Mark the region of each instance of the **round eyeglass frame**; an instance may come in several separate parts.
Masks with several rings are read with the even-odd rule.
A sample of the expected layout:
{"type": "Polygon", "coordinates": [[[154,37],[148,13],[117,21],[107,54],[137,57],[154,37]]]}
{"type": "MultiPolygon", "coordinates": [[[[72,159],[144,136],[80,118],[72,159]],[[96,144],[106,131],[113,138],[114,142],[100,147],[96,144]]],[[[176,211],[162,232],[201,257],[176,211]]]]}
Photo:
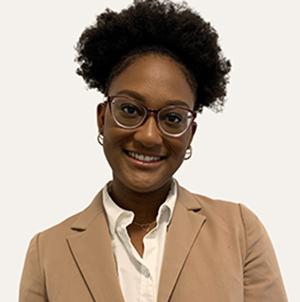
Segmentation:
{"type": "Polygon", "coordinates": [[[120,95],[116,95],[112,96],[107,96],[106,101],[102,104],[106,104],[108,103],[110,111],[114,120],[116,124],[122,128],[127,129],[135,129],[143,125],[147,120],[149,116],[149,115],[153,115],[155,117],[156,123],[159,129],[163,134],[168,136],[171,137],[179,137],[183,135],[191,126],[197,115],[197,112],[183,106],[177,105],[169,105],[162,107],[158,109],[152,109],[145,106],[141,104],[139,105],[144,109],[145,113],[145,114],[142,120],[136,125],[132,126],[128,126],[124,125],[117,120],[113,112],[112,108],[112,104],[115,98],[120,97],[125,98],[129,100],[134,100],[131,98],[126,96],[120,95]],[[185,110],[190,112],[192,115],[191,120],[188,126],[186,129],[179,133],[174,134],[170,133],[163,129],[163,128],[160,124],[159,118],[158,117],[161,110],[165,109],[166,108],[181,108],[185,110]]]}

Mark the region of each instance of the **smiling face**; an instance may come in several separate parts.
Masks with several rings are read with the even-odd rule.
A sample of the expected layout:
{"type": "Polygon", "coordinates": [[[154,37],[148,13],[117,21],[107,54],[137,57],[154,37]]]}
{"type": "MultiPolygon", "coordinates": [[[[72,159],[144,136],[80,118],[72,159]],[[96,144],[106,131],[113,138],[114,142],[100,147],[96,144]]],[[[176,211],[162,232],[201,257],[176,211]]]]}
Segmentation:
{"type": "MultiPolygon", "coordinates": [[[[114,120],[108,105],[98,107],[98,126],[104,137],[103,149],[113,172],[113,182],[118,183],[135,192],[148,193],[170,185],[172,177],[183,161],[186,150],[190,144],[196,128],[195,122],[181,137],[170,137],[161,132],[156,122],[155,116],[150,115],[142,125],[134,129],[125,129],[119,126],[114,120]]],[[[171,104],[185,106],[190,109],[194,108],[195,97],[192,90],[180,65],[169,57],[157,54],[146,54],[136,58],[134,62],[113,79],[108,90],[108,95],[112,96],[121,95],[132,99],[148,108],[159,109],[171,104]]]]}

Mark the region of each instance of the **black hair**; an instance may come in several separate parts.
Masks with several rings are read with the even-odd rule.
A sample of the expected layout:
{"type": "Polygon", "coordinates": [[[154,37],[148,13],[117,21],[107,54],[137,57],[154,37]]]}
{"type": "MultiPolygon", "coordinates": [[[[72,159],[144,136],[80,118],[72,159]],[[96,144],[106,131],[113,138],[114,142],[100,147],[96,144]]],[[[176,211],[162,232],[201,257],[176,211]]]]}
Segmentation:
{"type": "Polygon", "coordinates": [[[136,56],[152,52],[166,55],[176,60],[183,69],[196,97],[195,110],[201,111],[204,105],[218,111],[222,110],[225,101],[226,91],[226,85],[228,81],[228,74],[231,68],[230,61],[225,58],[218,43],[218,35],[209,22],[204,21],[200,15],[189,8],[185,2],[179,3],[174,3],[170,1],[148,0],[134,0],[132,5],[118,13],[109,9],[97,16],[96,23],[84,30],[76,46],[77,54],[76,61],[80,64],[76,71],[87,83],[89,88],[95,88],[105,94],[112,79],[131,63],[136,56]]]}

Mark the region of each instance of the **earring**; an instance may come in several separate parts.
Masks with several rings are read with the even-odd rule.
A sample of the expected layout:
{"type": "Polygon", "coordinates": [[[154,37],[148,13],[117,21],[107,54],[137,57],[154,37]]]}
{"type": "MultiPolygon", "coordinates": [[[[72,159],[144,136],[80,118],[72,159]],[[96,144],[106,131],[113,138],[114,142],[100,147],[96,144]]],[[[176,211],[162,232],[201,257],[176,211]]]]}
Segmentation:
{"type": "Polygon", "coordinates": [[[100,131],[97,137],[97,140],[100,145],[103,146],[103,142],[104,138],[102,134],[101,135],[100,131]]]}
{"type": "Polygon", "coordinates": [[[184,160],[187,160],[191,158],[192,154],[192,149],[191,144],[186,150],[185,157],[184,155],[184,160]]]}

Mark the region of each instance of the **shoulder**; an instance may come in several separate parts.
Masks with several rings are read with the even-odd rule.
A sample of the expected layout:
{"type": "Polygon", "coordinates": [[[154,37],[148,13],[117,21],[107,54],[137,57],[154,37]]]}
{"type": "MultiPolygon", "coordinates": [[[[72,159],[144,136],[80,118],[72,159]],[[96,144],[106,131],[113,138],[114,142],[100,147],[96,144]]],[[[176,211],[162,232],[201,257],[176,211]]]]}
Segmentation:
{"type": "Polygon", "coordinates": [[[179,194],[183,200],[192,199],[198,204],[202,214],[208,218],[219,219],[223,221],[238,222],[242,223],[244,226],[247,225],[258,222],[257,216],[246,206],[242,202],[238,201],[234,201],[219,199],[212,198],[207,196],[191,192],[184,188],[179,185],[179,194]]]}
{"type": "Polygon", "coordinates": [[[199,233],[198,242],[195,259],[199,260],[199,252],[201,257],[206,259],[202,266],[204,266],[210,258],[214,260],[209,262],[209,270],[214,270],[214,265],[216,263],[215,271],[219,271],[219,279],[225,271],[224,278],[226,282],[230,280],[229,275],[235,275],[234,280],[242,280],[245,301],[265,301],[266,296],[271,301],[287,301],[279,268],[274,249],[267,233],[263,225],[256,215],[244,205],[242,203],[209,198],[210,197],[192,193],[181,187],[179,189],[179,200],[189,209],[196,209],[201,219],[205,221],[199,233]]]}
{"type": "Polygon", "coordinates": [[[58,245],[66,240],[66,238],[79,231],[84,229],[94,220],[97,215],[103,211],[102,204],[102,191],[99,191],[87,207],[83,209],[83,210],[68,217],[62,221],[46,229],[41,231],[33,237],[32,241],[33,241],[37,244],[38,242],[40,246],[48,247],[50,248],[58,245]]]}
{"type": "Polygon", "coordinates": [[[193,200],[193,204],[197,203],[199,207],[199,213],[205,217],[206,230],[210,233],[217,234],[222,234],[222,236],[233,238],[241,243],[245,250],[249,249],[258,239],[267,242],[269,241],[267,233],[262,223],[253,211],[251,210],[241,202],[237,201],[231,201],[211,198],[200,194],[196,194],[189,191],[182,187],[179,187],[179,194],[184,203],[187,200],[193,200]]]}

